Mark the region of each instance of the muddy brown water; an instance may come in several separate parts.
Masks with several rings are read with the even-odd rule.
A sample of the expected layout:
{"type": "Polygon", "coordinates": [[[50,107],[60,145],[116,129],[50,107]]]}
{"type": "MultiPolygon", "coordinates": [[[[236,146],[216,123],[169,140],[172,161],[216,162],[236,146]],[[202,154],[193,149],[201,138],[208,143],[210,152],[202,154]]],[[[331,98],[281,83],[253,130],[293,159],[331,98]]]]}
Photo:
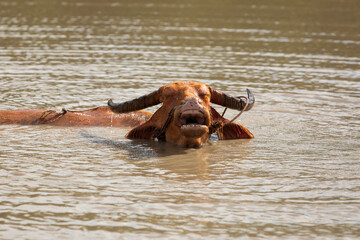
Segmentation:
{"type": "MultiPolygon", "coordinates": [[[[114,1],[63,1],[47,0],[19,1],[1,0],[0,8],[0,109],[39,108],[53,109],[70,108],[87,108],[104,105],[109,98],[120,101],[138,97],[173,81],[199,81],[233,95],[243,95],[248,87],[255,93],[256,106],[238,119],[256,135],[254,140],[219,141],[215,139],[200,149],[183,149],[164,143],[126,140],[124,136],[128,129],[108,128],[73,128],[42,126],[0,126],[0,239],[266,239],[358,239],[360,235],[360,70],[359,0],[276,1],[114,1]]],[[[231,117],[237,113],[229,110],[226,116],[231,117]]]]}

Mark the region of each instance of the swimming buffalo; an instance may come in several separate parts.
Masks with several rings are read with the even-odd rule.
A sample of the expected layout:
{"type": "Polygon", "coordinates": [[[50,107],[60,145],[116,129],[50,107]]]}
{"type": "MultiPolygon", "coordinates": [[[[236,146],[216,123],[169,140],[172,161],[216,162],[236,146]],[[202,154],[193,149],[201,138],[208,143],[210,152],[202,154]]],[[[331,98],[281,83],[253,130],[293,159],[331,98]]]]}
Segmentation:
{"type": "Polygon", "coordinates": [[[58,112],[50,110],[10,110],[0,111],[0,124],[46,124],[62,126],[111,126],[118,127],[125,126],[134,127],[126,136],[127,138],[150,139],[155,139],[173,143],[181,146],[190,147],[198,147],[205,143],[209,140],[211,133],[217,133],[219,140],[249,138],[253,138],[253,134],[248,129],[232,120],[230,121],[222,117],[215,109],[211,107],[211,103],[216,104],[243,112],[251,109],[255,103],[255,99],[250,90],[247,90],[247,97],[233,97],[216,90],[205,84],[197,82],[175,82],[161,87],[157,90],[151,93],[132,100],[120,103],[115,103],[111,100],[107,101],[109,105],[87,110],[81,110],[73,111],[64,109],[58,112]],[[140,110],[162,103],[162,106],[153,114],[140,110]]]}

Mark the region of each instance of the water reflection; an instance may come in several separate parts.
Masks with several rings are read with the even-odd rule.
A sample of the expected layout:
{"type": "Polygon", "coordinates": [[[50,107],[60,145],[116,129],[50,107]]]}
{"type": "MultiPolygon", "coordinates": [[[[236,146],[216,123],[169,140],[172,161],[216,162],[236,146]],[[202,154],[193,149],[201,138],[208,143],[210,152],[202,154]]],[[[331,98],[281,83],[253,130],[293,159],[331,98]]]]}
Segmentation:
{"type": "Polygon", "coordinates": [[[164,142],[145,140],[138,139],[130,140],[115,141],[110,139],[103,138],[99,136],[91,134],[84,130],[78,132],[81,136],[94,143],[95,143],[127,151],[129,159],[138,160],[153,158],[158,158],[165,157],[171,155],[180,155],[185,153],[187,149],[176,146],[176,145],[164,142]]]}
{"type": "MultiPolygon", "coordinates": [[[[196,179],[203,180],[207,179],[208,174],[208,167],[209,149],[213,144],[206,145],[202,148],[196,149],[189,149],[177,146],[177,145],[161,141],[143,140],[138,139],[130,140],[125,139],[117,141],[92,134],[82,129],[79,134],[91,142],[120,150],[126,150],[126,158],[130,160],[129,162],[134,164],[137,166],[147,168],[158,168],[166,171],[165,176],[174,179],[179,178],[183,180],[188,179],[196,179]]],[[[212,136],[210,141],[217,141],[217,137],[212,136]]]]}

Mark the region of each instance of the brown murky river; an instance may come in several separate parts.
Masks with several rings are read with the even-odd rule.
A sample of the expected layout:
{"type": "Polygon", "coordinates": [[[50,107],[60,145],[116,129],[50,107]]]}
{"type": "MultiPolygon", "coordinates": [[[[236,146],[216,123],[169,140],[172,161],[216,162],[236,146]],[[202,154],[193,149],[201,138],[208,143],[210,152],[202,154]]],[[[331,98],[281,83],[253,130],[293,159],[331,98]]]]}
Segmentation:
{"type": "MultiPolygon", "coordinates": [[[[126,140],[124,136],[128,129],[109,128],[73,128],[42,126],[0,126],[0,239],[359,239],[360,233],[360,2],[356,0],[276,1],[145,1],[38,0],[26,1],[0,0],[0,109],[39,108],[53,109],[70,108],[88,108],[104,105],[109,98],[119,101],[133,99],[173,81],[200,81],[232,95],[243,95],[249,87],[257,99],[255,107],[238,120],[252,131],[256,138],[252,140],[217,141],[214,137],[210,143],[199,149],[182,149],[165,143],[126,140]]],[[[229,110],[226,116],[231,117],[237,113],[229,110]]]]}

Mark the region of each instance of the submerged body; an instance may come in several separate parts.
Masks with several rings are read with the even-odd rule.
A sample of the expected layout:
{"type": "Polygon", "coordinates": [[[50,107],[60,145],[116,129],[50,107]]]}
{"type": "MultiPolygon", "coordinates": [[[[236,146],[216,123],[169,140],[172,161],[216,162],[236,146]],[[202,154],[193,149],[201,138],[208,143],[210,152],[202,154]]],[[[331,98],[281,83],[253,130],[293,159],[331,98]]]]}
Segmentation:
{"type": "Polygon", "coordinates": [[[247,138],[253,138],[252,133],[242,125],[226,119],[221,116],[215,109],[211,107],[211,103],[238,110],[242,112],[249,110],[253,107],[255,100],[251,92],[248,89],[248,96],[236,98],[215,90],[205,84],[197,82],[175,82],[161,87],[156,91],[133,100],[121,103],[113,103],[110,99],[108,105],[87,110],[66,110],[58,111],[33,109],[35,110],[10,110],[0,111],[0,124],[45,124],[61,126],[102,126],[125,127],[134,127],[125,137],[131,138],[150,139],[155,139],[162,140],[186,147],[198,147],[205,143],[209,140],[211,134],[216,132],[220,140],[247,138]],[[139,110],[162,103],[162,106],[153,114],[139,110]]]}
{"type": "Polygon", "coordinates": [[[144,111],[139,111],[122,114],[116,114],[112,112],[108,106],[103,106],[92,109],[84,110],[64,110],[58,111],[39,109],[11,110],[6,110],[0,111],[0,124],[7,124],[34,125],[44,124],[58,126],[76,126],[80,127],[93,126],[127,127],[135,127],[149,120],[152,114],[144,111]]]}

